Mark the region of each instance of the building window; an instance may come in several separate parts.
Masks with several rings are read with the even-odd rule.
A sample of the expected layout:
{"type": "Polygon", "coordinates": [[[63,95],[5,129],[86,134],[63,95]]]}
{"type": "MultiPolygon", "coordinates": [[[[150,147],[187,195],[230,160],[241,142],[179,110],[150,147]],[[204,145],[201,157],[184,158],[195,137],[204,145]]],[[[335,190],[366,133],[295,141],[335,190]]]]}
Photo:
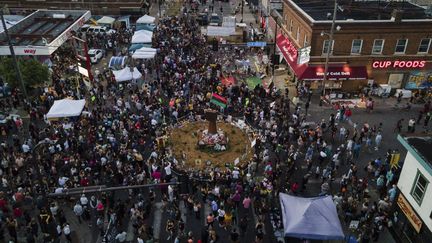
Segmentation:
{"type": "Polygon", "coordinates": [[[360,39],[354,39],[352,42],[351,54],[361,54],[362,42],[362,40],[360,39]]]}
{"type": "Polygon", "coordinates": [[[395,50],[395,54],[404,54],[405,52],[408,41],[407,39],[399,39],[397,42],[395,50]]]}
{"type": "Polygon", "coordinates": [[[303,47],[307,47],[309,45],[308,41],[308,37],[307,34],[305,34],[304,39],[303,47]]]}
{"type": "Polygon", "coordinates": [[[293,30],[293,20],[290,20],[290,22],[289,31],[292,32],[293,30]]]}
{"type": "Polygon", "coordinates": [[[384,45],[384,39],[375,39],[373,44],[372,53],[373,54],[382,54],[383,49],[384,45]]]}
{"type": "Polygon", "coordinates": [[[330,40],[324,40],[323,45],[322,55],[323,54],[327,54],[329,52],[331,55],[333,51],[334,41],[333,39],[332,43],[330,48],[330,40]]]}
{"type": "Polygon", "coordinates": [[[418,53],[428,53],[429,51],[430,46],[431,42],[431,39],[422,39],[419,46],[418,53]]]}
{"type": "Polygon", "coordinates": [[[299,41],[300,35],[300,27],[297,27],[297,29],[296,40],[299,41]]]}
{"type": "Polygon", "coordinates": [[[417,174],[415,178],[413,186],[411,191],[411,195],[420,206],[421,204],[423,199],[429,182],[426,179],[420,172],[421,171],[417,171],[417,174]]]}

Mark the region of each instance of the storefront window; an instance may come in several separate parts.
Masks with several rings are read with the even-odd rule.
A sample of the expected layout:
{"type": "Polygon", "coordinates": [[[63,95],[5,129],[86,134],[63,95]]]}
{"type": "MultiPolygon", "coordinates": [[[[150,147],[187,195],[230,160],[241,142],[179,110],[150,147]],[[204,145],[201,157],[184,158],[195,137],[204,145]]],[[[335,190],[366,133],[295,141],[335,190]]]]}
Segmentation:
{"type": "Polygon", "coordinates": [[[399,39],[397,42],[395,50],[395,54],[404,54],[405,52],[408,41],[407,39],[399,39]]]}
{"type": "Polygon", "coordinates": [[[374,42],[372,50],[372,54],[382,54],[384,43],[384,39],[375,39],[374,42]]]}
{"type": "Polygon", "coordinates": [[[415,180],[413,186],[411,193],[412,196],[419,205],[421,205],[425,192],[429,182],[426,179],[419,171],[417,171],[417,175],[415,180]]]}
{"type": "Polygon", "coordinates": [[[431,42],[431,39],[422,39],[419,46],[418,53],[428,53],[431,42]]]}

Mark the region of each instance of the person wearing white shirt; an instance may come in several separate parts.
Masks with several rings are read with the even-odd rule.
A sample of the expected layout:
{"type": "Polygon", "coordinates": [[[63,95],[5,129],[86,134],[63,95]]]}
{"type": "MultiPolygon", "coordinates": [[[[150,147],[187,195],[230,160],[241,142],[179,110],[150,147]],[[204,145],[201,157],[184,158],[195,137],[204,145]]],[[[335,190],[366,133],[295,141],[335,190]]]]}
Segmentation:
{"type": "Polygon", "coordinates": [[[72,242],[72,240],[70,236],[71,232],[71,230],[69,224],[66,223],[63,227],[63,232],[66,238],[69,242],[72,242]]]}
{"type": "Polygon", "coordinates": [[[88,199],[85,195],[86,194],[82,194],[81,199],[80,197],[80,201],[81,205],[85,207],[86,206],[87,206],[89,200],[88,199]]]}
{"type": "Polygon", "coordinates": [[[60,177],[58,180],[59,186],[63,187],[69,179],[69,178],[62,176],[64,177],[60,177]]]}
{"type": "Polygon", "coordinates": [[[125,242],[126,240],[127,233],[124,231],[116,235],[115,239],[119,242],[125,242]]]}
{"type": "Polygon", "coordinates": [[[30,150],[30,146],[25,143],[25,144],[22,145],[23,154],[24,153],[28,153],[30,150]]]}
{"type": "Polygon", "coordinates": [[[164,168],[166,176],[166,180],[169,181],[171,178],[172,171],[171,170],[171,163],[168,162],[164,168]]]}
{"type": "Polygon", "coordinates": [[[78,203],[76,203],[73,209],[74,212],[78,219],[79,223],[81,223],[81,217],[83,213],[83,207],[78,203]]]}

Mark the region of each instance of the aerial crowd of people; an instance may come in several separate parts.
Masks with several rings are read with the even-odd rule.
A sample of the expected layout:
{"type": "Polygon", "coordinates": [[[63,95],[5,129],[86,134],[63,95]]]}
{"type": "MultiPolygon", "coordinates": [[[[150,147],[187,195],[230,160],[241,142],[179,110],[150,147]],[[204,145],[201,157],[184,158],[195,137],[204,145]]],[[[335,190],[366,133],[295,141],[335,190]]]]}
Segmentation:
{"type": "MultiPolygon", "coordinates": [[[[54,80],[52,89],[44,89],[38,97],[20,104],[29,114],[28,125],[21,122],[10,122],[2,126],[0,153],[0,176],[1,180],[0,203],[0,241],[10,240],[14,242],[49,242],[72,241],[74,232],[79,235],[81,225],[86,224],[103,238],[125,242],[131,238],[136,242],[209,242],[239,242],[243,239],[252,239],[256,242],[267,242],[275,236],[269,231],[270,211],[278,207],[278,192],[296,195],[311,195],[309,181],[319,181],[321,191],[315,195],[333,195],[342,222],[359,221],[357,228],[361,242],[379,241],[380,232],[392,224],[391,205],[395,202],[397,181],[400,169],[391,162],[396,151],[381,152],[380,148],[387,135],[382,132],[382,124],[356,124],[351,118],[353,110],[341,105],[330,117],[314,122],[308,121],[307,115],[312,93],[307,87],[302,87],[302,99],[306,108],[290,103],[288,89],[280,91],[273,87],[265,88],[259,85],[254,90],[239,81],[236,85],[224,86],[220,81],[223,68],[218,63],[223,58],[216,54],[203,35],[195,19],[188,15],[177,17],[160,18],[153,37],[153,47],[159,49],[155,59],[139,63],[140,70],[146,70],[145,86],[138,86],[136,82],[117,84],[108,71],[101,74],[89,90],[83,84],[77,89],[71,79],[63,75],[68,65],[63,65],[61,57],[56,59],[54,80]],[[175,166],[181,158],[174,158],[164,147],[158,146],[156,139],[164,134],[165,128],[176,124],[181,118],[200,119],[208,107],[218,110],[222,119],[232,116],[242,118],[254,130],[256,141],[253,158],[243,168],[231,167],[215,169],[205,179],[184,174],[175,166]],[[75,118],[48,121],[46,114],[55,100],[68,97],[86,99],[86,112],[75,118]],[[86,193],[53,197],[49,193],[61,193],[83,187],[103,185],[107,187],[139,185],[182,181],[182,185],[163,185],[145,189],[127,189],[124,194],[117,192],[86,193]],[[155,210],[161,210],[168,220],[162,222],[162,233],[153,227],[155,210]],[[228,99],[227,106],[222,108],[209,103],[212,92],[228,99]],[[357,162],[364,153],[376,153],[378,158],[359,168],[357,162]],[[193,217],[201,226],[197,228],[185,222],[185,211],[188,222],[193,217]],[[301,179],[289,176],[301,172],[301,179]],[[129,220],[133,227],[132,231],[128,230],[129,220]]],[[[99,47],[104,48],[97,37],[91,36],[89,40],[99,47]]],[[[430,114],[428,104],[423,114],[430,114]]]]}

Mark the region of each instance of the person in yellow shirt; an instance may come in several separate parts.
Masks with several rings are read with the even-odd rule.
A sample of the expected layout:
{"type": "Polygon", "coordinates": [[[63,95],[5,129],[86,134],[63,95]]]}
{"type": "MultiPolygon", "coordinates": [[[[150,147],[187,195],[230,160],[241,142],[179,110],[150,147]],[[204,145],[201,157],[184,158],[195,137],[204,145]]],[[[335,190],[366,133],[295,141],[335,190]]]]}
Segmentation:
{"type": "Polygon", "coordinates": [[[228,228],[232,226],[232,220],[233,216],[230,210],[227,210],[225,216],[224,220],[225,224],[225,228],[228,228]]]}

